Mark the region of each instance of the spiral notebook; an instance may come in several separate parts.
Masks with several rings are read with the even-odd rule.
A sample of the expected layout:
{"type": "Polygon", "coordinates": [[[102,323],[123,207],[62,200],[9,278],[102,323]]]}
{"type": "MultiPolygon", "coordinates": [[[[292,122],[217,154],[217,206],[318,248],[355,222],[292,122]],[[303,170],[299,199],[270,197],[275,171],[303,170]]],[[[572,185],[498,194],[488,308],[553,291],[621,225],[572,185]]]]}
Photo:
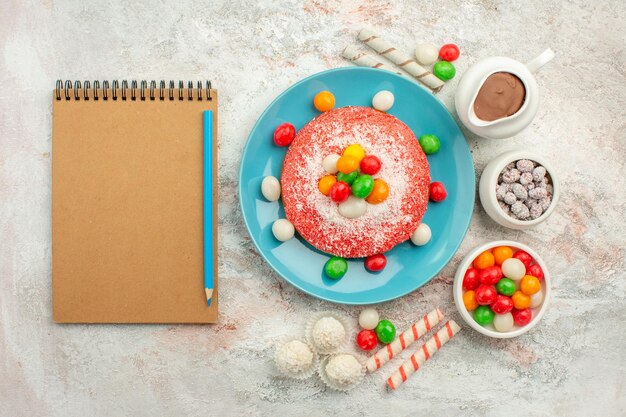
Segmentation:
{"type": "MultiPolygon", "coordinates": [[[[211,305],[207,305],[203,271],[203,111],[212,110],[213,179],[217,172],[217,91],[208,83],[140,82],[83,82],[58,82],[53,94],[52,165],[52,256],[53,320],[63,323],[212,323],[217,319],[217,268],[214,268],[214,290],[211,305]]],[[[216,248],[217,194],[214,184],[210,201],[213,208],[213,247],[216,248]]],[[[217,264],[216,251],[212,261],[217,264]]]]}

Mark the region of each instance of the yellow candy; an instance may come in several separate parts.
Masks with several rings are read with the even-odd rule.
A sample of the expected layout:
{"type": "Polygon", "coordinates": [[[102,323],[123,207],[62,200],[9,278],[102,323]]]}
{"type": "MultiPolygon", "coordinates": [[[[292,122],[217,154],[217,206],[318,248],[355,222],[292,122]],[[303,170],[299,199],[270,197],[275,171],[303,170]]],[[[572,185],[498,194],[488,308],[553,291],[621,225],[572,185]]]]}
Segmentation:
{"type": "Polygon", "coordinates": [[[349,174],[358,169],[359,165],[359,161],[353,156],[348,155],[344,155],[339,158],[337,162],[337,168],[341,173],[345,174],[349,174]]]}
{"type": "Polygon", "coordinates": [[[323,177],[319,180],[318,187],[319,191],[323,194],[327,196],[329,195],[332,185],[336,183],[337,181],[335,176],[333,175],[328,175],[323,177]]]}
{"type": "Polygon", "coordinates": [[[335,97],[331,92],[327,91],[322,91],[314,97],[314,105],[317,110],[321,112],[325,112],[330,110],[334,107],[335,103],[335,97]]]}
{"type": "Polygon", "coordinates": [[[360,164],[361,160],[365,157],[365,150],[358,144],[351,144],[344,150],[343,155],[348,156],[353,156],[360,164]]]}

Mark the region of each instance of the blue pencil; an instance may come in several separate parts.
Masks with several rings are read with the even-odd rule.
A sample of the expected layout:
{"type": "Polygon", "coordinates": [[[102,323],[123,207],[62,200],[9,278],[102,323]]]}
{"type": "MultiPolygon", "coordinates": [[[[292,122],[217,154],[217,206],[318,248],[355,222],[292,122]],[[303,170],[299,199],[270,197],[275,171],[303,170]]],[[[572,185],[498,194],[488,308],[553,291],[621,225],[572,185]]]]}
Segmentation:
{"type": "Polygon", "coordinates": [[[213,255],[214,249],[213,224],[213,116],[212,111],[203,111],[203,136],[204,140],[203,163],[203,207],[204,253],[204,280],[208,307],[211,305],[214,285],[214,259],[213,255]]]}

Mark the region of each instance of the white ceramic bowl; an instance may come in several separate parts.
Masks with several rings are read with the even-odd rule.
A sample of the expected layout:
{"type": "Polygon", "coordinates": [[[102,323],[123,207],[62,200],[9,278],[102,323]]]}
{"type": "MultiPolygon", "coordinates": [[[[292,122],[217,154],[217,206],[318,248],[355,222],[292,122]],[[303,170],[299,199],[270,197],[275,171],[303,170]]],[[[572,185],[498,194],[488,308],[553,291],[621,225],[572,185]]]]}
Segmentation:
{"type": "Polygon", "coordinates": [[[509,338],[516,337],[529,331],[539,323],[548,306],[551,294],[551,280],[549,272],[545,264],[539,255],[529,247],[521,243],[503,240],[488,243],[480,246],[471,251],[462,261],[457,270],[454,280],[453,289],[453,293],[456,306],[460,314],[467,324],[475,330],[484,335],[496,338],[509,338]],[[539,307],[531,309],[533,316],[532,321],[525,326],[521,327],[514,325],[513,330],[506,332],[499,332],[490,324],[486,326],[482,326],[475,321],[472,314],[465,307],[463,301],[463,290],[462,286],[465,273],[477,256],[484,251],[498,246],[508,246],[514,249],[523,250],[530,254],[543,271],[544,278],[541,282],[541,286],[544,296],[542,304],[539,307]]]}
{"type": "Polygon", "coordinates": [[[484,169],[479,182],[479,196],[482,205],[489,217],[499,224],[506,227],[519,230],[531,228],[542,222],[548,218],[554,210],[559,198],[560,188],[557,176],[551,164],[546,159],[539,155],[523,150],[515,150],[506,152],[492,159],[484,169]],[[522,159],[528,159],[538,163],[544,167],[550,177],[553,188],[552,202],[546,211],[539,217],[533,220],[523,220],[515,219],[501,209],[498,203],[496,196],[496,187],[498,180],[500,174],[507,164],[522,159]]]}

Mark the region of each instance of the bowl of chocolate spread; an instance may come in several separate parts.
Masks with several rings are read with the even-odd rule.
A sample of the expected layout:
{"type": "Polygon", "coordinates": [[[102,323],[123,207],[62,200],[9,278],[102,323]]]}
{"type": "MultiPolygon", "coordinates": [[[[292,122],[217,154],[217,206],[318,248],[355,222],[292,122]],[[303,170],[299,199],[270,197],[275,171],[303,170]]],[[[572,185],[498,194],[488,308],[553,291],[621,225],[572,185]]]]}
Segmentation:
{"type": "Polygon", "coordinates": [[[554,57],[554,51],[548,49],[539,56],[525,64],[507,57],[492,57],[484,59],[473,65],[466,71],[458,85],[455,97],[455,105],[459,118],[468,129],[479,136],[494,139],[508,138],[518,133],[531,123],[538,109],[539,103],[539,93],[537,84],[533,73],[547,63],[554,57]]]}

